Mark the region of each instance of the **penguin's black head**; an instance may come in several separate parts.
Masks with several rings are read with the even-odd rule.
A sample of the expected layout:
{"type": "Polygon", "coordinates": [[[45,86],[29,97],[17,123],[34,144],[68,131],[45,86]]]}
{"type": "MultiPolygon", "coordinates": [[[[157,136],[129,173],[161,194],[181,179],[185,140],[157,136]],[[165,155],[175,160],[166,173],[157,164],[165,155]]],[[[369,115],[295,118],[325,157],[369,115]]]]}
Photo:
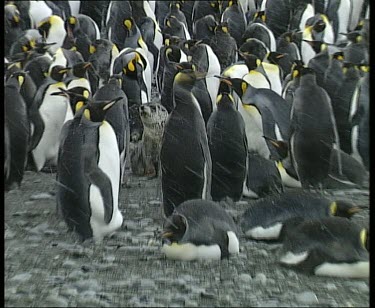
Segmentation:
{"type": "Polygon", "coordinates": [[[165,19],[165,27],[168,28],[177,29],[181,29],[183,26],[181,22],[173,15],[172,15],[165,19]]]}
{"type": "Polygon", "coordinates": [[[247,53],[246,52],[244,53],[240,51],[239,52],[239,53],[244,60],[247,67],[248,67],[249,71],[254,70],[260,66],[262,61],[256,55],[247,53]]]}
{"type": "Polygon", "coordinates": [[[332,202],[329,207],[330,213],[332,216],[336,216],[341,217],[350,218],[355,214],[362,211],[363,207],[358,206],[351,202],[344,200],[339,200],[332,202]]]}
{"type": "Polygon", "coordinates": [[[181,51],[179,47],[174,45],[170,45],[172,46],[169,46],[164,50],[166,57],[170,62],[174,62],[178,63],[180,61],[181,55],[181,51]]]}
{"type": "Polygon", "coordinates": [[[73,66],[73,75],[79,78],[84,78],[86,77],[86,73],[88,69],[92,66],[91,62],[80,62],[82,63],[78,63],[73,66]]]}
{"type": "Polygon", "coordinates": [[[221,79],[219,86],[219,88],[218,93],[221,94],[229,94],[231,93],[231,89],[228,83],[222,80],[221,79]]]}
{"type": "Polygon", "coordinates": [[[277,52],[271,52],[267,55],[267,59],[268,59],[270,63],[278,65],[278,63],[279,63],[281,59],[285,57],[285,54],[277,52]]]}
{"type": "Polygon", "coordinates": [[[180,10],[181,8],[181,1],[170,1],[169,7],[170,9],[170,11],[175,10],[180,10]]]}
{"type": "Polygon", "coordinates": [[[7,80],[7,82],[15,84],[19,86],[20,89],[23,85],[25,80],[26,72],[21,70],[19,70],[12,73],[7,80]]]}
{"type": "Polygon", "coordinates": [[[105,117],[106,114],[109,109],[114,106],[116,102],[120,101],[124,97],[118,97],[118,98],[108,101],[96,101],[88,103],[83,113],[84,117],[88,120],[94,122],[100,122],[104,121],[105,117]]]}
{"type": "Polygon", "coordinates": [[[225,21],[220,23],[215,27],[214,31],[215,35],[217,33],[222,33],[229,34],[228,23],[225,21]]]}
{"type": "Polygon", "coordinates": [[[187,62],[183,62],[181,63],[176,63],[175,66],[178,72],[175,76],[174,81],[178,84],[192,85],[194,84],[196,80],[204,78],[206,74],[198,72],[194,64],[187,62]]]}
{"type": "Polygon", "coordinates": [[[65,96],[69,98],[71,107],[72,107],[73,113],[76,114],[82,107],[86,106],[91,99],[91,94],[86,88],[82,87],[75,87],[68,90],[59,87],[60,92],[55,92],[50,94],[53,96],[65,96]]]}
{"type": "Polygon", "coordinates": [[[345,34],[343,33],[339,33],[345,35],[350,42],[355,43],[361,43],[363,41],[363,37],[361,32],[359,31],[353,31],[345,34]]]}
{"type": "Polygon", "coordinates": [[[354,78],[358,77],[359,73],[359,70],[357,65],[353,63],[348,62],[344,62],[342,68],[343,74],[348,78],[354,78]]]}
{"type": "Polygon", "coordinates": [[[238,5],[238,0],[229,0],[228,5],[228,7],[230,7],[234,5],[238,5]]]}
{"type": "Polygon", "coordinates": [[[48,37],[49,32],[52,25],[51,20],[50,22],[50,17],[47,18],[41,21],[38,25],[37,29],[42,37],[45,39],[48,37]]]}
{"type": "Polygon", "coordinates": [[[170,244],[170,243],[179,242],[183,237],[186,231],[187,227],[187,221],[185,217],[179,214],[174,213],[169,217],[168,217],[163,229],[165,229],[164,230],[161,236],[162,238],[163,243],[170,244]]]}
{"type": "Polygon", "coordinates": [[[342,51],[338,51],[340,52],[337,52],[333,54],[332,55],[332,59],[334,59],[338,60],[342,62],[344,61],[344,52],[342,51]]]}
{"type": "Polygon", "coordinates": [[[309,27],[312,26],[312,29],[316,32],[320,33],[325,30],[326,26],[326,25],[323,19],[322,14],[318,13],[313,16],[307,19],[305,25],[305,27],[309,27]]]}
{"type": "Polygon", "coordinates": [[[122,70],[125,75],[131,77],[135,78],[136,77],[145,69],[146,65],[141,56],[138,52],[134,52],[134,55],[123,68],[122,70]]]}
{"type": "Polygon", "coordinates": [[[122,75],[120,74],[113,74],[115,75],[111,75],[108,81],[108,84],[114,84],[118,86],[120,88],[122,88],[122,81],[123,83],[122,75]]]}
{"type": "Polygon", "coordinates": [[[292,79],[294,79],[298,78],[302,76],[302,71],[306,68],[308,68],[304,66],[304,65],[303,61],[299,60],[295,60],[292,67],[291,71],[292,75],[292,79]]]}
{"type": "Polygon", "coordinates": [[[72,68],[68,68],[60,65],[59,65],[52,67],[52,69],[50,71],[50,77],[55,80],[60,82],[65,78],[66,74],[72,68]]]}
{"type": "MultiPolygon", "coordinates": [[[[253,38],[246,38],[246,34],[242,38],[247,40],[240,46],[239,51],[240,52],[246,54],[252,54],[256,56],[260,59],[264,59],[265,58],[267,54],[267,50],[263,42],[262,43],[259,39],[253,38]]],[[[239,54],[242,59],[243,59],[240,53],[239,54]]]]}
{"type": "Polygon", "coordinates": [[[130,18],[126,18],[123,22],[123,24],[127,31],[131,31],[131,30],[134,26],[135,25],[135,21],[133,17],[128,17],[130,18]]]}
{"type": "Polygon", "coordinates": [[[17,7],[13,4],[6,4],[4,7],[4,19],[5,23],[9,25],[14,28],[19,27],[20,27],[20,21],[21,21],[20,17],[20,13],[17,7]]]}
{"type": "Polygon", "coordinates": [[[254,14],[253,22],[258,22],[265,23],[266,21],[266,16],[265,11],[259,11],[254,14]]]}
{"type": "Polygon", "coordinates": [[[236,92],[239,97],[242,97],[246,91],[249,85],[246,81],[240,78],[235,78],[220,76],[214,76],[216,77],[220,79],[221,79],[221,81],[225,83],[229,86],[236,92]]]}
{"type": "Polygon", "coordinates": [[[234,107],[235,103],[235,102],[231,94],[226,92],[222,92],[221,94],[220,91],[217,97],[216,102],[218,108],[225,107],[234,107]]]}
{"type": "Polygon", "coordinates": [[[10,51],[10,55],[14,55],[18,53],[25,52],[25,53],[32,50],[36,47],[36,43],[35,39],[32,39],[26,36],[20,36],[11,46],[10,51]]]}
{"type": "Polygon", "coordinates": [[[172,36],[168,34],[163,34],[164,45],[166,46],[170,46],[173,45],[178,46],[180,44],[181,40],[181,38],[177,36],[172,36]]]}
{"type": "Polygon", "coordinates": [[[191,39],[189,40],[184,40],[180,43],[180,47],[183,52],[187,55],[191,56],[193,53],[195,47],[202,43],[202,40],[191,39]]]}

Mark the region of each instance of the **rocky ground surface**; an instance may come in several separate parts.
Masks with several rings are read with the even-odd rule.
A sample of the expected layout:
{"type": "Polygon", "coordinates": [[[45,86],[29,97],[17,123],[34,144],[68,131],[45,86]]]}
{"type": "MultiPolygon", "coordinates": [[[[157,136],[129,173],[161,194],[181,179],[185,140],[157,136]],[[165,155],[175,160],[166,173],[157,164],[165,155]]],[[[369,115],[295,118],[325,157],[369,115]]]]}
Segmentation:
{"type": "MultiPolygon", "coordinates": [[[[117,306],[190,306],[260,306],[265,307],[288,306],[362,307],[369,306],[369,280],[329,278],[310,276],[283,268],[277,262],[280,245],[251,241],[240,238],[240,254],[228,260],[212,261],[181,262],[166,260],[160,249],[161,243],[157,236],[162,227],[159,185],[157,181],[131,176],[130,186],[122,189],[120,197],[121,210],[124,217],[123,227],[111,238],[105,239],[102,244],[80,243],[74,235],[68,232],[64,222],[57,216],[54,192],[56,188],[55,173],[36,173],[27,171],[21,188],[5,194],[5,306],[27,306],[31,307],[54,306],[99,306],[104,307],[117,306]]],[[[357,204],[369,206],[368,191],[351,190],[333,192],[341,198],[353,199],[357,204]]],[[[240,202],[235,209],[227,209],[235,217],[240,216],[249,204],[247,200],[240,202]]],[[[369,211],[365,210],[353,217],[359,224],[368,225],[369,211]]]]}

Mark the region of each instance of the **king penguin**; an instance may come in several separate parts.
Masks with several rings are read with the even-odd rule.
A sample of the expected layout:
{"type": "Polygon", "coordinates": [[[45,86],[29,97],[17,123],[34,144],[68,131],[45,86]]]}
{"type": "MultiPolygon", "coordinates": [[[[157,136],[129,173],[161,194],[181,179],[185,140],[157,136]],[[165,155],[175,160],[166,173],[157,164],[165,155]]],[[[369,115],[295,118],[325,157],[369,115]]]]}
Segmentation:
{"type": "Polygon", "coordinates": [[[166,221],[162,235],[163,244],[162,251],[168,259],[187,261],[206,259],[214,259],[218,260],[231,257],[229,255],[239,254],[239,244],[237,227],[232,218],[220,204],[206,200],[197,199],[184,202],[178,206],[170,217],[166,221]]]}
{"type": "Polygon", "coordinates": [[[207,124],[207,130],[209,146],[212,160],[212,177],[211,192],[213,201],[219,201],[229,196],[233,201],[238,201],[241,199],[243,187],[246,175],[247,141],[245,130],[245,123],[240,113],[236,110],[233,98],[229,93],[229,88],[224,92],[220,93],[217,98],[217,110],[212,113],[207,124]]]}
{"type": "Polygon", "coordinates": [[[211,199],[211,177],[212,165],[205,125],[202,114],[197,99],[193,96],[191,92],[195,82],[200,75],[192,64],[184,62],[176,65],[178,72],[175,77],[173,87],[174,103],[175,107],[168,117],[166,122],[162,140],[161,152],[160,156],[162,173],[162,189],[164,213],[166,217],[170,216],[175,208],[184,201],[196,198],[211,199]]]}
{"type": "Polygon", "coordinates": [[[58,49],[62,47],[67,33],[66,32],[64,22],[62,18],[56,15],[53,15],[43,20],[38,24],[39,33],[44,37],[46,43],[56,43],[50,46],[48,50],[52,55],[55,54],[58,49]]]}
{"type": "Polygon", "coordinates": [[[57,160],[59,137],[62,127],[66,119],[68,107],[70,108],[68,97],[51,95],[52,93],[59,92],[59,87],[65,89],[66,89],[66,85],[62,82],[66,74],[69,69],[61,66],[54,66],[51,70],[50,75],[36,93],[33,104],[38,108],[44,124],[44,129],[40,134],[36,135],[35,132],[32,136],[32,142],[31,144],[32,154],[36,169],[38,172],[42,169],[46,162],[50,161],[53,165],[57,165],[57,160]]]}
{"type": "Polygon", "coordinates": [[[325,217],[337,216],[341,217],[350,218],[355,214],[361,211],[362,208],[349,201],[341,200],[332,200],[319,194],[295,189],[287,191],[282,194],[278,194],[266,197],[256,201],[253,201],[243,215],[240,223],[245,236],[249,238],[261,240],[278,240],[281,235],[280,233],[283,226],[289,219],[299,217],[302,219],[321,219],[325,217]]]}
{"type": "Polygon", "coordinates": [[[282,231],[283,245],[280,255],[280,263],[286,267],[293,268],[311,275],[353,278],[368,278],[370,270],[369,257],[369,245],[368,230],[354,222],[341,217],[330,217],[316,220],[302,220],[299,218],[292,220],[286,224],[282,231]]]}
{"type": "Polygon", "coordinates": [[[88,105],[75,115],[81,118],[79,127],[73,126],[71,130],[68,129],[61,145],[58,169],[58,180],[60,184],[57,189],[57,204],[69,229],[76,232],[82,241],[91,238],[100,242],[104,236],[111,234],[121,227],[123,220],[119,207],[120,161],[119,155],[112,155],[118,151],[116,135],[111,125],[104,119],[106,111],[118,101],[123,97],[112,100],[88,105]]]}
{"type": "Polygon", "coordinates": [[[293,101],[293,105],[291,113],[291,124],[289,144],[290,153],[293,164],[303,188],[307,188],[311,185],[316,188],[321,186],[322,181],[328,176],[331,151],[334,143],[339,144],[337,130],[330,98],[325,90],[316,84],[316,78],[314,72],[311,68],[303,68],[299,71],[294,71],[295,74],[300,74],[300,84],[295,93],[293,101]]]}
{"type": "Polygon", "coordinates": [[[121,183],[125,184],[125,167],[129,154],[130,131],[129,122],[128,101],[126,95],[121,88],[122,88],[122,79],[121,75],[112,75],[107,84],[98,89],[93,98],[95,103],[97,101],[109,101],[118,97],[122,97],[111,109],[106,112],[105,119],[113,128],[115,132],[119,150],[121,170],[121,183]]]}
{"type": "Polygon", "coordinates": [[[22,86],[25,79],[25,72],[19,71],[12,74],[5,83],[4,92],[4,106],[6,115],[5,122],[8,129],[9,145],[9,164],[8,175],[5,181],[5,190],[10,190],[16,185],[20,186],[22,181],[27,161],[28,146],[30,135],[30,130],[26,104],[20,92],[22,86]]]}

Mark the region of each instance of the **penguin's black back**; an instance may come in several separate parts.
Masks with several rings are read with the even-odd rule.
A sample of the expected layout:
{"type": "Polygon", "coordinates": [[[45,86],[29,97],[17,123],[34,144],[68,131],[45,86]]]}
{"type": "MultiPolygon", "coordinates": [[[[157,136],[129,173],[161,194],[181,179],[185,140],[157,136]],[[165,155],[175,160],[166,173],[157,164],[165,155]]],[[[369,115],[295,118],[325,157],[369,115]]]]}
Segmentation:
{"type": "Polygon", "coordinates": [[[232,102],[223,102],[227,98],[222,98],[222,102],[220,102],[217,110],[213,112],[207,124],[207,131],[212,162],[212,180],[211,193],[214,201],[219,201],[227,196],[236,201],[240,200],[242,194],[243,184],[246,172],[247,141],[245,131],[245,123],[240,113],[231,106],[232,102]]]}
{"type": "Polygon", "coordinates": [[[173,210],[173,209],[184,201],[191,199],[202,198],[202,192],[204,185],[204,168],[205,160],[201,142],[202,134],[205,134],[205,125],[202,117],[198,109],[190,100],[191,93],[183,89],[178,89],[180,97],[186,97],[186,103],[178,103],[168,118],[165,126],[161,150],[161,158],[163,175],[162,176],[163,198],[165,213],[167,217],[173,210]]]}
{"type": "Polygon", "coordinates": [[[9,188],[14,183],[20,185],[23,178],[24,171],[26,164],[28,145],[30,136],[29,125],[27,113],[27,106],[20,92],[20,88],[16,77],[11,77],[6,83],[4,91],[4,104],[6,116],[5,120],[7,123],[9,133],[10,149],[10,172],[5,184],[5,189],[9,188]]]}

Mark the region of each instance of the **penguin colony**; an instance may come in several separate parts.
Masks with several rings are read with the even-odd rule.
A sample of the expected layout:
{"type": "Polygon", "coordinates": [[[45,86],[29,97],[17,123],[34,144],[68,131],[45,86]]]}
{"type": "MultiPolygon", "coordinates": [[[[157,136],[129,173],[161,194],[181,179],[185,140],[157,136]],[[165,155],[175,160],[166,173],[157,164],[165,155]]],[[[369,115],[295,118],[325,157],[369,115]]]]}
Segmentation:
{"type": "Polygon", "coordinates": [[[168,258],[181,260],[222,259],[239,252],[239,236],[242,232],[248,239],[277,240],[284,242],[279,263],[311,274],[360,278],[369,276],[368,229],[356,225],[349,218],[362,209],[352,203],[323,197],[324,189],[362,187],[368,178],[369,166],[369,1],[347,0],[310,1],[306,0],[230,0],[178,1],[4,1],[4,112],[4,175],[6,191],[20,187],[25,170],[56,170],[58,212],[69,228],[84,240],[92,238],[98,241],[121,228],[123,220],[119,195],[131,172],[128,167],[130,156],[133,174],[156,176],[161,183],[162,211],[165,221],[161,248],[168,258]],[[254,198],[238,225],[225,211],[221,202],[228,202],[233,208],[241,198],[254,198]],[[156,101],[151,102],[151,87],[156,88],[156,101]]]}

